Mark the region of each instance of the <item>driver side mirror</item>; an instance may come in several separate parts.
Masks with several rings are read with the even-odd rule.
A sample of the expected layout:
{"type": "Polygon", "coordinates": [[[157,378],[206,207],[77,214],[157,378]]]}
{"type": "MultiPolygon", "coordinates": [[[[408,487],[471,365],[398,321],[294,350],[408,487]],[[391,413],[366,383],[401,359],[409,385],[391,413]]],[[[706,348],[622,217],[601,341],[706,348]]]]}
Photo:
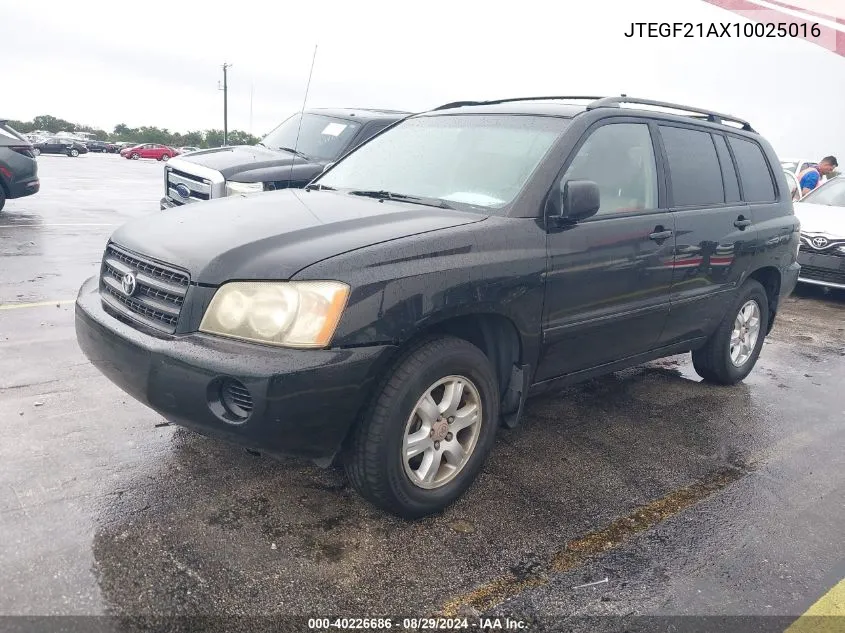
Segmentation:
{"type": "Polygon", "coordinates": [[[334,162],[330,162],[325,165],[322,171],[323,173],[329,169],[329,168],[335,164],[334,162]]]}
{"type": "Polygon", "coordinates": [[[600,192],[597,183],[587,180],[573,180],[563,181],[559,182],[558,191],[559,198],[557,208],[558,213],[555,217],[559,220],[578,221],[595,215],[600,207],[600,192]]]}

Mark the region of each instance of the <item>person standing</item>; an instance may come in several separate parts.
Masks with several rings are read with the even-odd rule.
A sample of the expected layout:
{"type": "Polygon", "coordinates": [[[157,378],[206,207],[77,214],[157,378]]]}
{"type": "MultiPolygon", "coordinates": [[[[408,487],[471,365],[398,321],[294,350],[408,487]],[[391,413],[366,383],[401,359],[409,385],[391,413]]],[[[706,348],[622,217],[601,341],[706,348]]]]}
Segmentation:
{"type": "Polygon", "coordinates": [[[837,159],[833,156],[827,156],[820,161],[818,165],[811,166],[801,172],[798,177],[800,187],[802,192],[802,196],[806,195],[819,186],[822,178],[835,170],[838,166],[837,159]]]}

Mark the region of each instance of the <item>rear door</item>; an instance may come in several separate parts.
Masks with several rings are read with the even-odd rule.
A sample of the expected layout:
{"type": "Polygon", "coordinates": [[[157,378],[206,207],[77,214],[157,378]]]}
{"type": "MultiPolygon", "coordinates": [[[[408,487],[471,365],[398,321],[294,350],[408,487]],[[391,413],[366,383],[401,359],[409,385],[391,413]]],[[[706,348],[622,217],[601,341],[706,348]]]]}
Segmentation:
{"type": "Polygon", "coordinates": [[[536,375],[538,381],[576,372],[637,355],[655,348],[669,312],[669,293],[672,277],[671,263],[674,243],[672,217],[665,206],[665,192],[658,166],[652,129],[648,122],[633,117],[599,122],[588,131],[563,171],[563,180],[592,180],[600,186],[601,207],[595,216],[566,227],[549,226],[547,238],[548,256],[543,326],[543,349],[536,375]]]}
{"type": "Polygon", "coordinates": [[[676,123],[661,123],[658,127],[667,166],[667,183],[676,227],[676,250],[673,263],[671,310],[661,342],[666,345],[708,335],[722,318],[739,284],[743,281],[751,263],[756,234],[752,212],[742,200],[735,158],[723,134],[703,128],[676,123]]]}

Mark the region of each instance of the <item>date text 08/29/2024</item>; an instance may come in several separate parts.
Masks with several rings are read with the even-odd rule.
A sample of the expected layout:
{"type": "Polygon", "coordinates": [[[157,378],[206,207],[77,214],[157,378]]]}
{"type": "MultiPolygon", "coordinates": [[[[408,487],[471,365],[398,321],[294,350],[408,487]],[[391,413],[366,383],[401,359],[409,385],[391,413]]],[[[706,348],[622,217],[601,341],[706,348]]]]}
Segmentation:
{"type": "Polygon", "coordinates": [[[627,38],[637,37],[642,38],[744,38],[818,38],[822,35],[820,23],[792,22],[701,23],[677,22],[673,23],[657,22],[635,22],[622,34],[627,38]]]}

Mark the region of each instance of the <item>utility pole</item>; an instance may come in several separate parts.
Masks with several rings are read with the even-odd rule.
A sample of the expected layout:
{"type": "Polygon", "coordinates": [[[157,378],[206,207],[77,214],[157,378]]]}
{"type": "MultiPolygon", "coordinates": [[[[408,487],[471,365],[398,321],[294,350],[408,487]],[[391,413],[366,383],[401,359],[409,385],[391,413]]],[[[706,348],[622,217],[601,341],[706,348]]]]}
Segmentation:
{"type": "Polygon", "coordinates": [[[224,92],[223,104],[224,126],[223,145],[227,146],[228,126],[227,101],[227,69],[232,67],[232,64],[225,63],[222,65],[223,73],[223,85],[221,89],[218,83],[218,88],[224,92]]]}
{"type": "Polygon", "coordinates": [[[253,126],[253,103],[254,85],[251,85],[250,100],[250,109],[249,132],[252,136],[253,126]]]}

